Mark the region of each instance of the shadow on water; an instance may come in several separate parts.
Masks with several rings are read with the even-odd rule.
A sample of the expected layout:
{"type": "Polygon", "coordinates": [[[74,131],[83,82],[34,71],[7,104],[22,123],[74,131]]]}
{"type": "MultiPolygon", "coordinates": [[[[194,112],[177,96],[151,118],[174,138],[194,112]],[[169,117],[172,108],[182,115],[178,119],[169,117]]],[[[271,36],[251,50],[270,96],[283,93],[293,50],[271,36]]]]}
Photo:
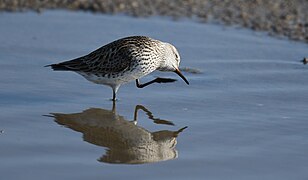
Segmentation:
{"type": "Polygon", "coordinates": [[[87,109],[82,112],[69,114],[51,113],[57,123],[83,134],[84,141],[107,148],[106,153],[99,158],[98,161],[107,163],[120,164],[137,164],[157,162],[174,159],[178,157],[177,151],[175,148],[177,142],[176,138],[187,126],[175,131],[164,130],[152,132],[142,127],[137,125],[137,119],[138,111],[143,110],[154,123],[158,124],[175,125],[170,121],[164,120],[154,117],[152,113],[148,109],[141,105],[137,105],[135,108],[133,121],[126,120],[124,117],[117,114],[115,105],[114,103],[112,110],[109,110],[97,108],[91,108],[87,109]]]}

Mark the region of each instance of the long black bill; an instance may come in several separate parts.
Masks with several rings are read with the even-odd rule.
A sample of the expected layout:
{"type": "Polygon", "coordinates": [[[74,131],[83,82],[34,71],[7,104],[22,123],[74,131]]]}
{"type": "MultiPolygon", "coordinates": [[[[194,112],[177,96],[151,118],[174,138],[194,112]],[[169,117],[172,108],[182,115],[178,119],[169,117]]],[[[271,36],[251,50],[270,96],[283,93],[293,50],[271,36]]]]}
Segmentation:
{"type": "Polygon", "coordinates": [[[176,69],[174,72],[178,75],[189,85],[189,82],[188,81],[180,71],[179,69],[176,69]]]}

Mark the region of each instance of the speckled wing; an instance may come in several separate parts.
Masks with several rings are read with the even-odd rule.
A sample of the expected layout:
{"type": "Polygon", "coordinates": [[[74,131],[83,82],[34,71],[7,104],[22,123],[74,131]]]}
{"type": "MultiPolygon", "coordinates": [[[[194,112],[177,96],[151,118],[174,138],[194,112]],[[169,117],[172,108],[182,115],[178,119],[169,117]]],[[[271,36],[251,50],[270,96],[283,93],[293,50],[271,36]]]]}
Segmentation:
{"type": "Polygon", "coordinates": [[[122,72],[131,69],[131,63],[137,58],[136,55],[139,48],[127,38],[125,39],[121,39],[108,44],[96,50],[85,56],[80,57],[69,61],[61,62],[63,63],[49,65],[55,70],[64,71],[73,71],[80,72],[103,75],[122,72]]]}
{"type": "Polygon", "coordinates": [[[127,51],[129,50],[124,50],[123,48],[119,51],[115,52],[117,48],[112,49],[108,49],[110,45],[106,45],[96,50],[85,56],[68,61],[57,64],[55,64],[51,65],[54,70],[66,70],[80,72],[85,72],[96,73],[102,75],[113,73],[118,73],[124,71],[124,70],[129,68],[132,61],[132,57],[128,55],[125,56],[123,52],[120,51],[127,51]]]}
{"type": "Polygon", "coordinates": [[[129,71],[140,57],[142,53],[143,45],[144,41],[150,42],[151,40],[149,38],[140,36],[141,37],[133,37],[121,39],[108,44],[96,50],[85,56],[72,60],[64,62],[57,64],[49,65],[55,70],[65,70],[95,74],[103,75],[124,72],[129,71]]]}

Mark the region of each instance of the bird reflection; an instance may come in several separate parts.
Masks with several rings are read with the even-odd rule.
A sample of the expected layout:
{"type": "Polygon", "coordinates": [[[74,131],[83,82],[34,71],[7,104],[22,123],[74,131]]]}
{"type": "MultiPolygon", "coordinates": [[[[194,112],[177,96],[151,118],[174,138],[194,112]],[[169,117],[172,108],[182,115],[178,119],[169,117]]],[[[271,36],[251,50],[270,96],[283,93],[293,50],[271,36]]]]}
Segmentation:
{"type": "Polygon", "coordinates": [[[139,110],[143,110],[154,123],[161,124],[174,125],[171,121],[164,120],[154,117],[152,113],[142,105],[137,105],[135,108],[134,117],[134,121],[129,121],[116,113],[115,104],[111,110],[96,108],[90,108],[79,113],[67,114],[55,113],[51,113],[55,119],[55,122],[69,128],[82,133],[84,141],[107,148],[106,153],[99,158],[98,161],[107,163],[130,164],[137,164],[157,162],[174,159],[178,157],[177,151],[175,148],[177,142],[176,138],[187,126],[176,131],[163,130],[154,132],[151,132],[144,128],[137,125],[137,115],[139,110]]]}

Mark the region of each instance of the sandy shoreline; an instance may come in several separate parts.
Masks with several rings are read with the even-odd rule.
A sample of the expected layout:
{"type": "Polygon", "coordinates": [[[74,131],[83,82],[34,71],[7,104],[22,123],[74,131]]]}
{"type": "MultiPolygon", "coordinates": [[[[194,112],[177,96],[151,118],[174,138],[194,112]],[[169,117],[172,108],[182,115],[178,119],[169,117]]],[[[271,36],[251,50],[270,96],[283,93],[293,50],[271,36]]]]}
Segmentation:
{"type": "Polygon", "coordinates": [[[10,1],[0,0],[0,11],[17,11],[34,10],[40,12],[46,9],[58,9],[81,10],[104,13],[111,14],[122,13],[139,17],[145,17],[154,15],[169,16],[176,19],[182,17],[195,18],[202,22],[209,22],[218,21],[228,25],[235,24],[255,30],[267,31],[270,35],[286,36],[293,40],[298,40],[308,42],[308,1],[302,0],[251,0],[247,1],[243,0],[227,0],[223,1],[217,0],[186,0],[182,1],[146,0],[129,0],[125,1],[121,0],[78,0],[72,1],[66,0],[62,1],[58,0],[41,1],[37,0],[12,0],[10,1]]]}

